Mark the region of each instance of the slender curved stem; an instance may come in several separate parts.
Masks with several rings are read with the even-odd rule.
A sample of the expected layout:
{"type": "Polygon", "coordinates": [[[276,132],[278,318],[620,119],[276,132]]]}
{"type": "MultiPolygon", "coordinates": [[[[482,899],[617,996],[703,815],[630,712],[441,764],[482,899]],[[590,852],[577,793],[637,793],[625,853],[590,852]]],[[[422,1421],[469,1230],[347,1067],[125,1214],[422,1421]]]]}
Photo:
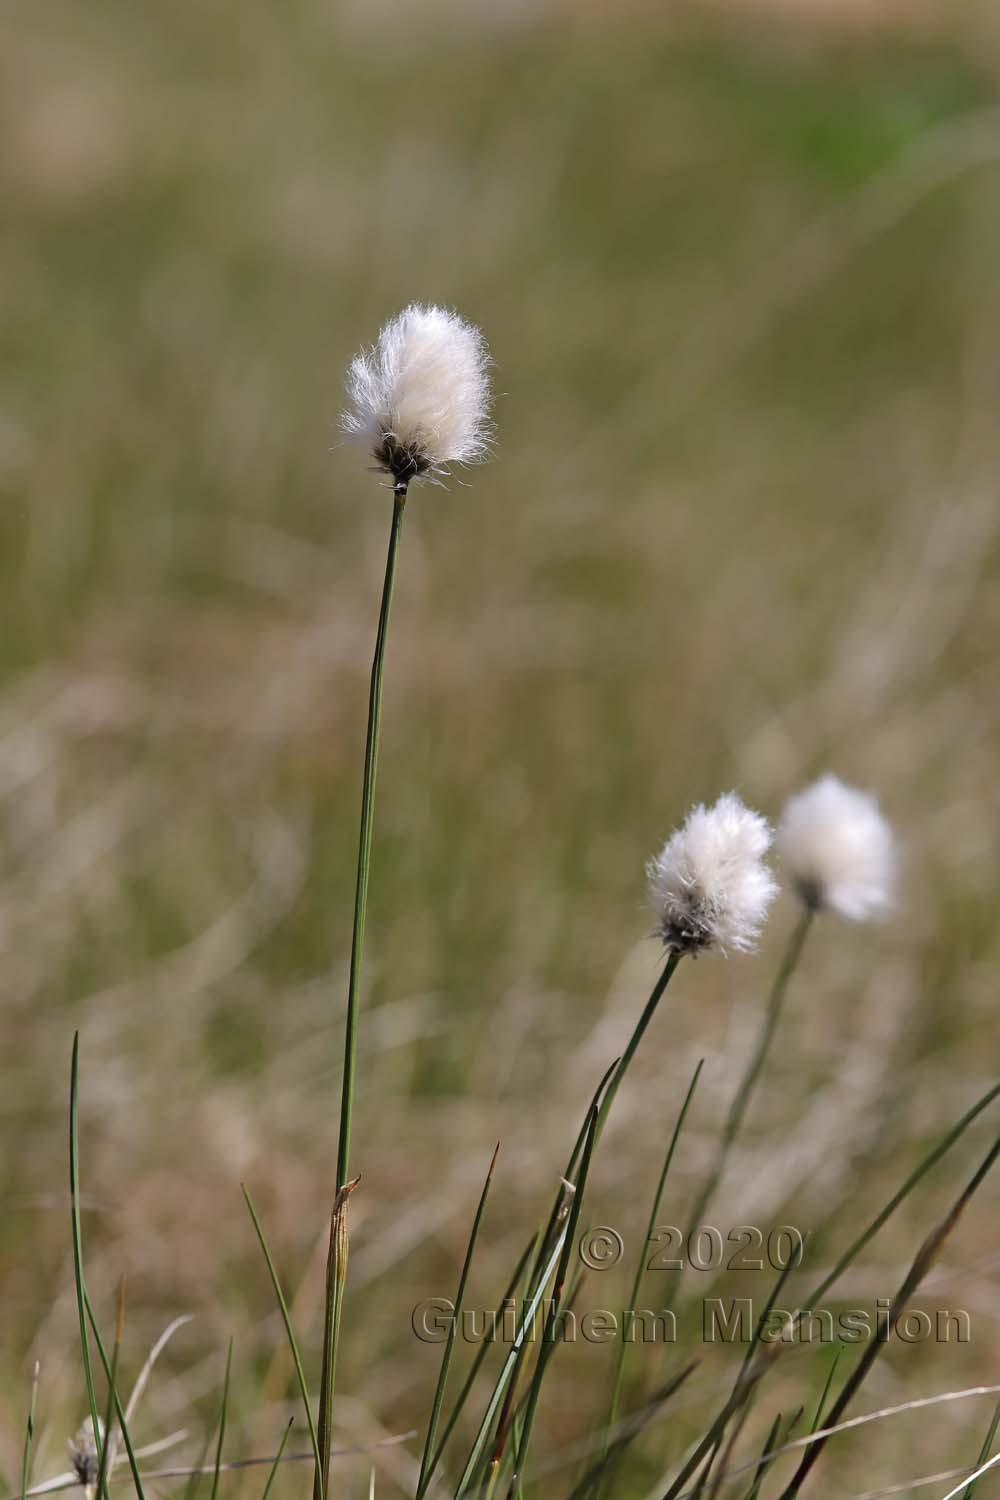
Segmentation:
{"type": "Polygon", "coordinates": [[[619,1087],[630,1065],[644,1034],[679,963],[682,955],[671,952],[666,962],[612,1075],[600,1105],[595,1132],[595,1145],[599,1140],[619,1087]]]}
{"type": "Polygon", "coordinates": [[[348,1181],[349,1152],[355,1077],[359,991],[366,919],[380,727],[383,668],[399,540],[407,490],[396,485],[380,612],[371,673],[362,796],[346,1027],[336,1188],[341,1189],[348,1181]]]}

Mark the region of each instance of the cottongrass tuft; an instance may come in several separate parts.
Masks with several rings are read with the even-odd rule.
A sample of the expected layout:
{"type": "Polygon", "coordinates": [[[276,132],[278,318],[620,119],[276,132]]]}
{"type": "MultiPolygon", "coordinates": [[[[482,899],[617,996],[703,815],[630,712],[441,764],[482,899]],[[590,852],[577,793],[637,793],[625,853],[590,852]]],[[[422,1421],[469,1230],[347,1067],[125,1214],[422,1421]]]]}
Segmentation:
{"type": "Polygon", "coordinates": [[[373,348],[359,352],[348,367],[347,388],[351,408],[340,417],[344,431],[369,443],[377,465],[392,476],[401,492],[413,478],[439,475],[452,463],[469,464],[483,460],[488,454],[492,429],[488,414],[490,399],[490,357],[481,331],[443,307],[411,304],[383,327],[373,348]]]}
{"type": "Polygon", "coordinates": [[[768,910],[779,889],[764,859],[774,837],[766,818],[747,808],[735,793],[726,793],[711,808],[700,804],[691,809],[683,825],[670,836],[661,852],[647,866],[650,900],[658,915],[658,932],[668,950],[680,954],[696,954],[713,950],[746,952],[754,950],[768,910]]]}
{"type": "MultiPolygon", "coordinates": [[[[72,1464],[81,1485],[89,1489],[95,1486],[99,1475],[99,1459],[92,1418],[88,1416],[68,1444],[72,1464]]],[[[104,1422],[98,1416],[98,1431],[103,1444],[105,1433],[104,1422]]]]}
{"type": "Polygon", "coordinates": [[[829,910],[855,922],[882,918],[892,906],[898,862],[896,843],[890,826],[880,812],[876,797],[847,785],[829,773],[787,801],[780,823],[777,841],[778,854],[805,905],[816,911],[829,910]]]}

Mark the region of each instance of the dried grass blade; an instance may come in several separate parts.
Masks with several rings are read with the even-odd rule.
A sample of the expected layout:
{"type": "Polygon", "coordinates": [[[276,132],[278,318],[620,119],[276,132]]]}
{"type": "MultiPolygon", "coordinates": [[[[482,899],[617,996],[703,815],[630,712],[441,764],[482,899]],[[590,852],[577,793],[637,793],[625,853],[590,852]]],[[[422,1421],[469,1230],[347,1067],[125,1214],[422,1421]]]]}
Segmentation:
{"type": "Polygon", "coordinates": [[[181,1328],[194,1320],[194,1314],[183,1314],[171,1321],[153,1344],[134,1384],[125,1409],[126,1419],[131,1422],[156,1362],[173,1335],[181,1328]]]}

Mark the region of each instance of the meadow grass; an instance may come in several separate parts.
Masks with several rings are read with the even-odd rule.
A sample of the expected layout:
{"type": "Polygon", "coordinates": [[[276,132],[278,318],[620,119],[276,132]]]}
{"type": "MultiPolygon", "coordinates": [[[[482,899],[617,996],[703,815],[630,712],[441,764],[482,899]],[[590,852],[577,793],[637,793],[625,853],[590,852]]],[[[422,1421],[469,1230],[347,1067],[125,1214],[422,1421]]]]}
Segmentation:
{"type": "MultiPolygon", "coordinates": [[[[357,1448],[427,1424],[442,1352],[413,1339],[409,1314],[418,1296],[453,1294],[492,1143],[505,1142],[467,1285],[470,1306],[492,1306],[552,1196],[596,1079],[624,1045],[656,973],[642,863],[691,801],[733,784],[765,811],[826,765],[879,792],[907,848],[901,915],[879,932],[826,923],[811,938],[761,1079],[715,1188],[713,1221],[811,1228],[806,1269],[818,1287],[914,1168],[993,1081],[995,930],[998,297],[996,60],[989,46],[839,39],[764,25],[703,35],[550,19],[387,28],[304,4],[278,14],[182,4],[154,15],[116,4],[38,10],[5,48],[4,238],[0,554],[0,926],[5,947],[4,1360],[0,1375],[0,1469],[19,1493],[33,1363],[42,1362],[30,1453],[32,1481],[65,1467],[65,1440],[87,1413],[80,1318],[65,1192],[66,1078],[73,1027],[83,1036],[79,1226],[95,1323],[110,1328],[119,1276],[131,1287],[122,1389],[175,1313],[198,1315],[166,1351],[135,1420],[139,1444],[186,1429],[168,1465],[193,1467],[219,1416],[226,1344],[233,1337],[226,1454],[274,1455],[300,1398],[284,1328],[238,1184],[254,1196],[307,1371],[317,1372],[343,1020],[329,998],[345,994],[367,667],[381,581],[386,498],[333,436],[344,363],[387,314],[415,295],[452,303],[485,327],[499,367],[497,463],[410,503],[389,663],[352,1156],[366,1183],[355,1202],[334,1439],[357,1448]]],[[[621,1226],[629,1254],[621,1268],[588,1275],[606,1306],[624,1305],[664,1151],[697,1059],[707,1059],[665,1193],[664,1222],[682,1224],[709,1172],[794,914],[781,903],[759,960],[683,965],[620,1089],[589,1175],[586,1222],[621,1226]]],[[[873,1408],[993,1380],[996,1190],[987,1185],[938,1270],[938,1299],[972,1310],[970,1345],[885,1350],[864,1387],[873,1408]]],[[[860,1493],[977,1460],[993,1409],[988,1395],[845,1433],[824,1457],[839,1493],[860,1493]]],[[[566,1346],[547,1370],[529,1456],[559,1489],[606,1419],[616,1351],[566,1346]]],[[[982,1117],[851,1267],[850,1298],[892,1294],[989,1140],[982,1117]]],[[[710,1350],[616,1467],[616,1495],[645,1497],[729,1399],[732,1360],[710,1350]]],[[[780,1448],[797,1407],[816,1408],[830,1365],[790,1350],[767,1375],[739,1449],[780,1448]]],[[[622,1411],[633,1416],[671,1382],[671,1368],[630,1352],[622,1411]]],[[[376,1450],[377,1494],[415,1491],[417,1441],[376,1450]]],[[[467,1454],[499,1369],[482,1365],[451,1440],[467,1454]]],[[[713,1274],[688,1272],[676,1305],[720,1292],[713,1274]]],[[[288,1463],[272,1477],[274,1496],[301,1492],[302,1468],[288,1463]]],[[[802,1455],[784,1454],[763,1481],[780,1491],[802,1455]]],[[[372,1458],[339,1460],[361,1494],[372,1458]]],[[[450,1373],[459,1397],[473,1350],[458,1349],[450,1373]]]]}

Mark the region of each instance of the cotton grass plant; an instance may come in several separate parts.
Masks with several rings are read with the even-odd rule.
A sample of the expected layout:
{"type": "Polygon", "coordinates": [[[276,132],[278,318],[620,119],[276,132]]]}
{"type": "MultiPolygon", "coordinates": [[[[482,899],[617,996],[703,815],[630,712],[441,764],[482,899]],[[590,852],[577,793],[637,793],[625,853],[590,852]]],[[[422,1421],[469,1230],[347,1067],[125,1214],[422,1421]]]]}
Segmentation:
{"type": "Polygon", "coordinates": [[[348,1255],[347,1215],[350,1195],[361,1178],[348,1177],[357,1052],[358,1011],[370,872],[381,715],[383,673],[396,564],[406,500],[412,481],[443,476],[451,464],[471,464],[486,457],[489,439],[489,356],[481,332],[454,313],[438,307],[412,304],[384,326],[374,347],[355,356],[346,375],[350,405],[340,418],[345,432],[366,444],[379,469],[392,479],[393,508],[370,684],[345,1035],[335,1193],[330,1227],[318,1435],[320,1463],[314,1486],[314,1500],[321,1500],[328,1493],[334,1383],[348,1255]]]}
{"type": "MultiPolygon", "coordinates": [[[[731,791],[691,810],[646,868],[660,959],[653,990],[583,1111],[567,1161],[552,1165],[552,1195],[512,1269],[505,1294],[517,1307],[516,1329],[495,1370],[488,1374],[485,1342],[453,1392],[457,1328],[482,1236],[489,1233],[488,1197],[501,1168],[494,1151],[471,1225],[454,1301],[455,1320],[445,1342],[411,1491],[417,1496],[551,1497],[555,1490],[576,1500],[624,1494],[623,1466],[645,1430],[663,1428],[699,1362],[698,1348],[680,1351],[665,1381],[622,1419],[629,1396],[626,1341],[620,1335],[607,1370],[605,1413],[568,1478],[538,1459],[551,1371],[564,1321],[582,1287],[577,1252],[591,1172],[614,1101],[680,967],[710,957],[737,960],[756,949],[780,887],[767,858],[775,850],[800,910],[761,1011],[759,1029],[688,1215],[696,1228],[717,1190],[767,1061],[783,1009],[815,919],[828,914],[858,923],[886,915],[894,899],[898,859],[895,837],[873,798],[828,775],[788,800],[775,835],[768,820],[731,791]],[[529,1335],[541,1314],[541,1342],[529,1335]]],[[[359,1085],[357,1046],[368,893],[372,867],[384,663],[403,518],[412,483],[443,480],[452,466],[479,462],[491,449],[489,358],[482,334],[452,311],[413,304],[385,325],[375,344],[350,363],[343,429],[362,443],[391,488],[392,513],[370,681],[343,1056],[342,1086],[324,1301],[322,1354],[316,1407],[286,1294],[251,1195],[243,1190],[275,1294],[309,1436],[314,1500],[348,1493],[331,1464],[335,1384],[348,1278],[348,1205],[361,1177],[352,1147],[352,1110],[359,1085]]],[[[791,1438],[794,1423],[774,1415],[762,1448],[739,1452],[753,1399],[760,1399],[784,1346],[768,1336],[767,1317],[801,1266],[792,1254],[773,1284],[750,1344],[697,1438],[670,1455],[660,1488],[662,1500],[735,1494],[758,1500],[784,1450],[803,1445],[797,1467],[780,1492],[781,1500],[797,1495],[886,1343],[881,1335],[866,1346],[835,1394],[829,1380],[807,1436],[791,1438]]],[[[80,1213],[78,1048],[74,1042],[70,1098],[70,1176],[73,1258],[84,1384],[90,1413],[73,1447],[74,1473],[89,1495],[107,1496],[121,1437],[139,1500],[144,1482],[117,1384],[125,1305],[121,1291],[110,1359],[86,1287],[80,1213]],[[96,1349],[103,1375],[103,1419],[92,1355],[96,1349]]],[[[924,1157],[796,1307],[795,1322],[833,1290],[874,1236],[1000,1092],[1000,1083],[986,1092],[924,1157]]],[[[905,1309],[1000,1153],[998,1140],[919,1248],[891,1303],[894,1315],[905,1309]]],[[[654,1229],[701,1071],[700,1062],[680,1103],[649,1208],[647,1243],[654,1229]]],[[[222,1476],[232,1354],[230,1345],[216,1431],[211,1494],[217,1500],[222,1476]]],[[[21,1495],[28,1495],[35,1403],[33,1391],[25,1439],[21,1495]]],[[[290,1422],[269,1459],[265,1498],[285,1457],[290,1422]]],[[[644,1245],[623,1311],[635,1312],[644,1271],[644,1245]]],[[[366,1304],[359,1299],[350,1316],[363,1322],[366,1304]]],[[[992,1428],[978,1463],[988,1467],[992,1428]]],[[[682,987],[672,994],[674,1007],[686,1003],[682,987]]]]}

